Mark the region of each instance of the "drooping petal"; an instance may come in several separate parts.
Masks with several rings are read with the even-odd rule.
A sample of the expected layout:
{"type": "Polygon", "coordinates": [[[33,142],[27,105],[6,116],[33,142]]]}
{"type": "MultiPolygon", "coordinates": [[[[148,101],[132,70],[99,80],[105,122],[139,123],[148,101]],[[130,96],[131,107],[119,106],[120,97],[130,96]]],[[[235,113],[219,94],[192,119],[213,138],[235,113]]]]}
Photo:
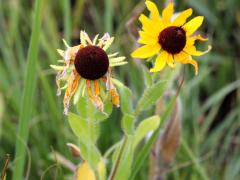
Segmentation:
{"type": "Polygon", "coordinates": [[[183,26],[183,28],[186,32],[187,36],[189,36],[193,34],[201,25],[203,23],[204,17],[202,16],[198,16],[194,18],[188,22],[183,26]]]}
{"type": "Polygon", "coordinates": [[[160,18],[159,12],[157,7],[155,3],[151,1],[147,0],[145,3],[148,9],[151,13],[152,19],[155,20],[159,20],[160,18]]]}
{"type": "Polygon", "coordinates": [[[179,62],[185,64],[190,64],[194,66],[195,70],[195,75],[199,74],[198,73],[198,63],[194,60],[193,60],[191,56],[183,52],[178,53],[180,54],[175,54],[174,57],[178,63],[179,62]]]}
{"type": "Polygon", "coordinates": [[[94,81],[94,94],[92,93],[91,84],[90,80],[86,80],[86,86],[89,99],[90,99],[94,106],[102,112],[103,112],[104,108],[104,105],[100,97],[99,96],[99,86],[97,82],[98,81],[94,81]]]}
{"type": "Polygon", "coordinates": [[[205,51],[199,51],[195,49],[197,48],[193,45],[191,46],[186,46],[183,50],[183,51],[189,53],[187,54],[195,56],[199,56],[203,55],[207,53],[211,50],[211,46],[209,45],[207,50],[205,51]]]}
{"type": "Polygon", "coordinates": [[[115,105],[117,107],[121,106],[120,105],[120,100],[119,95],[116,89],[111,89],[110,88],[109,93],[111,97],[111,100],[114,106],[115,105]]]}
{"type": "Polygon", "coordinates": [[[122,56],[114,58],[109,58],[110,66],[110,67],[119,66],[129,63],[126,61],[125,62],[126,57],[122,56]]]}
{"type": "Polygon", "coordinates": [[[84,30],[83,32],[83,36],[86,42],[91,45],[93,44],[90,38],[86,32],[84,30]]]}
{"type": "Polygon", "coordinates": [[[114,37],[112,37],[106,41],[102,49],[105,51],[108,49],[114,40],[114,37]]]}
{"type": "Polygon", "coordinates": [[[154,55],[158,52],[159,52],[161,48],[159,44],[157,43],[158,44],[150,45],[145,45],[135,50],[131,55],[133,58],[146,58],[150,57],[154,55]]]}
{"type": "Polygon", "coordinates": [[[78,46],[74,46],[67,49],[64,53],[64,60],[68,62],[69,63],[71,63],[71,61],[74,61],[76,54],[80,48],[83,48],[83,45],[76,45],[78,46]]]}
{"type": "Polygon", "coordinates": [[[69,104],[72,97],[77,89],[79,80],[80,80],[80,77],[76,71],[73,71],[69,77],[68,79],[68,83],[67,88],[65,92],[63,104],[64,104],[64,114],[66,115],[68,114],[69,104]]]}
{"type": "Polygon", "coordinates": [[[186,45],[187,46],[195,45],[194,44],[197,39],[198,40],[202,41],[206,41],[209,39],[207,37],[203,37],[199,34],[197,35],[196,35],[192,37],[187,38],[186,45]]]}
{"type": "Polygon", "coordinates": [[[51,68],[58,71],[62,71],[65,70],[65,66],[51,65],[50,66],[51,68]]]}
{"type": "Polygon", "coordinates": [[[60,55],[60,56],[64,57],[64,53],[65,53],[63,50],[59,49],[57,49],[57,51],[60,55]]]}
{"type": "Polygon", "coordinates": [[[86,46],[87,45],[87,41],[85,40],[84,31],[80,31],[80,41],[83,46],[86,46]]]}
{"type": "Polygon", "coordinates": [[[98,33],[94,38],[93,41],[93,45],[96,45],[99,35],[98,33]]]}
{"type": "Polygon", "coordinates": [[[111,80],[111,71],[110,68],[106,75],[102,78],[103,81],[106,85],[106,89],[108,90],[111,97],[111,101],[113,104],[114,105],[117,107],[121,106],[120,105],[120,98],[118,93],[114,85],[111,80]]]}
{"type": "Polygon", "coordinates": [[[173,14],[174,8],[174,6],[172,2],[170,3],[169,3],[167,7],[163,10],[162,17],[162,21],[165,26],[170,25],[168,24],[172,21],[170,21],[173,14]]]}
{"type": "Polygon", "coordinates": [[[108,57],[111,58],[116,56],[120,53],[116,52],[115,53],[109,54],[108,57]]]}
{"type": "Polygon", "coordinates": [[[189,18],[190,17],[192,13],[192,9],[190,8],[180,13],[180,16],[179,14],[173,22],[173,26],[182,26],[184,23],[185,25],[185,23],[188,17],[189,18]]]}
{"type": "Polygon", "coordinates": [[[169,54],[165,51],[162,51],[160,55],[156,58],[156,60],[154,68],[150,69],[150,72],[157,72],[162,70],[165,66],[167,61],[168,55],[169,54]]]}
{"type": "Polygon", "coordinates": [[[63,42],[66,47],[69,48],[70,47],[66,41],[64,40],[66,39],[62,39],[63,42]]]}

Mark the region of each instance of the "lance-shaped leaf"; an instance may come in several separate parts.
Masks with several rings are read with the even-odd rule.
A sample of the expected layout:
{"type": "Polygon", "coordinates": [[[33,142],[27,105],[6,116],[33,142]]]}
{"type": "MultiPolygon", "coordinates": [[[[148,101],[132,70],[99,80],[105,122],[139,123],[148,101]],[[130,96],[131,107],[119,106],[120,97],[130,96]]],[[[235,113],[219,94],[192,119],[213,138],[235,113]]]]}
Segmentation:
{"type": "Polygon", "coordinates": [[[86,119],[84,119],[77,115],[73,113],[69,113],[68,118],[70,125],[75,135],[79,137],[80,140],[83,140],[95,143],[98,137],[99,131],[99,124],[94,122],[95,121],[89,121],[86,119]]]}
{"type": "Polygon", "coordinates": [[[133,144],[133,140],[134,140],[133,136],[129,135],[126,135],[121,145],[117,150],[116,148],[117,156],[117,157],[114,163],[114,165],[109,179],[120,180],[130,179],[129,178],[131,174],[131,171],[133,159],[133,151],[134,153],[133,144]]]}
{"type": "Polygon", "coordinates": [[[122,128],[125,134],[132,135],[133,135],[134,129],[134,123],[135,117],[131,115],[127,114],[124,114],[124,115],[121,121],[122,125],[122,128]]]}
{"type": "Polygon", "coordinates": [[[154,104],[155,104],[158,99],[163,95],[166,86],[166,82],[168,81],[159,81],[159,82],[155,84],[150,87],[146,88],[146,89],[143,94],[141,98],[138,103],[136,110],[137,114],[138,113],[144,110],[148,109],[154,104]]]}
{"type": "Polygon", "coordinates": [[[100,152],[94,143],[83,140],[80,140],[79,143],[79,145],[81,153],[82,158],[88,162],[89,162],[90,165],[93,170],[97,169],[98,163],[99,163],[101,158],[101,154],[100,152]]]}
{"type": "Polygon", "coordinates": [[[152,77],[149,71],[150,70],[145,67],[146,66],[141,65],[142,73],[143,71],[143,76],[145,84],[147,87],[151,87],[153,83],[152,77]]]}
{"type": "Polygon", "coordinates": [[[160,123],[160,117],[158,116],[153,116],[151,117],[150,117],[142,121],[138,126],[134,134],[134,136],[133,147],[135,148],[138,144],[148,133],[153,131],[157,129],[160,123]]]}
{"type": "Polygon", "coordinates": [[[84,119],[77,115],[72,113],[69,113],[68,118],[70,125],[75,135],[78,136],[81,155],[83,159],[87,161],[91,166],[91,167],[95,169],[96,168],[101,156],[101,155],[95,144],[99,135],[99,123],[95,123],[95,122],[88,119],[84,119]]]}
{"type": "Polygon", "coordinates": [[[95,107],[89,99],[90,98],[84,97],[79,97],[78,103],[77,105],[77,109],[80,117],[86,119],[90,118],[95,120],[95,122],[99,122],[108,118],[110,115],[112,111],[112,102],[111,104],[110,100],[105,100],[104,103],[104,112],[102,112],[95,107]]]}

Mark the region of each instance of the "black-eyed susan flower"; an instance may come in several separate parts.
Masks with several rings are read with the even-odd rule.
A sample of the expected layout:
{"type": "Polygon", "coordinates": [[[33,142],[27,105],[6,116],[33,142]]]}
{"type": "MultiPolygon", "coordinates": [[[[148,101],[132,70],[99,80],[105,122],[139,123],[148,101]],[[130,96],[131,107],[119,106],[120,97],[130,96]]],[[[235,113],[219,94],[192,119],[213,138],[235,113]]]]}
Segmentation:
{"type": "Polygon", "coordinates": [[[118,53],[107,54],[107,50],[113,42],[114,38],[109,36],[108,32],[101,38],[99,39],[97,34],[92,41],[86,32],[82,31],[80,33],[80,44],[76,46],[71,47],[64,41],[66,46],[66,50],[59,50],[58,48],[58,52],[64,59],[58,61],[63,64],[61,66],[51,65],[52,68],[58,71],[56,78],[57,90],[57,95],[61,95],[61,89],[66,89],[64,98],[63,102],[64,106],[64,114],[67,114],[68,112],[70,101],[72,97],[79,88],[85,95],[85,88],[86,90],[87,94],[91,101],[99,110],[103,111],[104,106],[100,94],[100,88],[101,80],[106,86],[106,88],[110,95],[112,103],[116,106],[119,106],[119,96],[117,91],[114,85],[111,80],[111,67],[118,66],[126,64],[125,57],[117,57],[118,53]],[[61,84],[62,81],[66,82],[62,87],[61,84]],[[82,81],[86,81],[80,87],[82,81]]]}
{"type": "Polygon", "coordinates": [[[211,46],[208,47],[208,50],[204,51],[198,51],[194,45],[196,40],[204,41],[208,40],[200,35],[195,35],[195,31],[200,27],[204,19],[204,16],[198,16],[187,22],[187,19],[192,15],[192,9],[190,8],[186,10],[181,13],[175,18],[173,18],[174,7],[173,3],[169,3],[167,7],[163,10],[162,15],[160,15],[157,6],[151,1],[147,0],[145,3],[147,7],[150,12],[150,18],[149,18],[142,14],[140,15],[139,19],[142,24],[142,29],[139,33],[140,35],[138,42],[144,45],[134,51],[131,55],[135,58],[148,58],[152,56],[157,55],[154,67],[149,71],[153,72],[157,72],[163,69],[166,64],[173,68],[175,67],[175,62],[179,62],[185,64],[192,64],[195,68],[195,74],[199,73],[198,72],[198,65],[196,61],[192,59],[192,56],[200,56],[208,52],[211,48],[211,46]]]}

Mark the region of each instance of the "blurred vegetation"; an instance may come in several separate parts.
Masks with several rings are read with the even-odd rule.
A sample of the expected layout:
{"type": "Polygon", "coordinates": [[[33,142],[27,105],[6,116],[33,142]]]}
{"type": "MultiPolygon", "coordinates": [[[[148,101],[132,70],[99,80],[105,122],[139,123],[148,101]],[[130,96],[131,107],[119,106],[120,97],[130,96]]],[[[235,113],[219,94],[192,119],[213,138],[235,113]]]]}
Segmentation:
{"type": "MultiPolygon", "coordinates": [[[[174,88],[179,77],[184,75],[185,81],[180,93],[182,108],[182,124],[183,128],[180,148],[168,174],[169,179],[222,179],[231,180],[240,179],[240,79],[240,2],[236,0],[178,0],[175,8],[180,11],[189,7],[194,8],[194,15],[205,15],[205,21],[200,30],[208,36],[213,47],[212,51],[203,57],[197,58],[200,68],[199,75],[195,77],[193,69],[190,65],[175,72],[172,77],[172,88],[174,88]]],[[[126,29],[126,23],[132,16],[132,11],[137,5],[144,6],[144,1],[112,0],[87,1],[83,0],[70,1],[66,0],[43,0],[42,17],[42,25],[40,33],[40,46],[37,60],[36,83],[34,94],[34,99],[31,103],[33,110],[29,128],[29,140],[26,145],[27,151],[27,161],[24,174],[28,174],[29,179],[64,179],[72,173],[50,158],[51,152],[57,151],[75,163],[79,162],[72,157],[66,145],[67,142],[77,143],[76,138],[71,131],[68,123],[63,115],[62,98],[56,98],[55,73],[49,68],[49,64],[54,64],[59,57],[56,51],[57,48],[63,48],[62,37],[69,43],[73,45],[79,42],[79,31],[82,29],[87,31],[91,37],[96,34],[102,34],[107,31],[117,38],[112,48],[127,56],[129,64],[116,69],[114,74],[133,90],[135,100],[141,96],[144,87],[141,63],[145,61],[134,61],[128,56],[134,48],[134,41],[130,37],[126,29]]],[[[0,0],[0,170],[3,169],[5,155],[10,154],[12,160],[14,155],[18,122],[24,85],[24,75],[26,71],[26,60],[33,20],[34,0],[0,0]]],[[[99,146],[103,152],[121,138],[122,132],[120,126],[120,110],[115,109],[110,119],[102,124],[99,146]]],[[[135,179],[142,180],[147,179],[148,173],[147,162],[135,179]]],[[[11,177],[14,162],[12,161],[7,176],[11,177]]],[[[164,2],[158,0],[158,4],[162,9],[164,2]]],[[[146,116],[152,113],[154,110],[147,112],[141,116],[146,116]]],[[[140,27],[137,21],[136,26],[140,27]]]]}

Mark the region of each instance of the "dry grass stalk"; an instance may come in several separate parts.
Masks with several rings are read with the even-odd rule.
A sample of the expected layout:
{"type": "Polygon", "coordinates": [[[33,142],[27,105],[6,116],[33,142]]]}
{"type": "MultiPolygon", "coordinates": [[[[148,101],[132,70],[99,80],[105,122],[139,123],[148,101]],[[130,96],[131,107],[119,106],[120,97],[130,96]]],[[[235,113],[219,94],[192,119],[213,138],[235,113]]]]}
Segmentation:
{"type": "MultiPolygon", "coordinates": [[[[152,180],[158,180],[165,179],[165,175],[169,168],[171,163],[173,160],[178,149],[179,143],[180,143],[181,127],[181,117],[180,100],[178,96],[176,104],[170,118],[166,124],[161,134],[153,148],[150,157],[149,179],[152,180]]],[[[163,99],[158,102],[156,109],[156,113],[160,115],[160,110],[163,109],[164,100],[163,99]]]]}

